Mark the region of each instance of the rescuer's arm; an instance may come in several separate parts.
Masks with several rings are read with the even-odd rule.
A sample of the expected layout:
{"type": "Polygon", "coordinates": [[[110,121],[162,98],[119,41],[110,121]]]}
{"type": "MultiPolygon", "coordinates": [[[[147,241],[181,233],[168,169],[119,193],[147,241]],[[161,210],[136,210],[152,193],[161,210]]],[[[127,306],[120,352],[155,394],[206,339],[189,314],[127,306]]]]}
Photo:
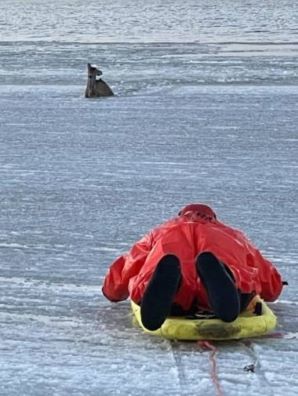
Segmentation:
{"type": "Polygon", "coordinates": [[[151,247],[151,235],[150,233],[136,243],[135,243],[128,253],[117,258],[111,265],[105,277],[102,291],[106,298],[114,302],[121,301],[127,299],[129,295],[128,288],[129,280],[133,277],[138,274],[146,259],[151,247]]]}

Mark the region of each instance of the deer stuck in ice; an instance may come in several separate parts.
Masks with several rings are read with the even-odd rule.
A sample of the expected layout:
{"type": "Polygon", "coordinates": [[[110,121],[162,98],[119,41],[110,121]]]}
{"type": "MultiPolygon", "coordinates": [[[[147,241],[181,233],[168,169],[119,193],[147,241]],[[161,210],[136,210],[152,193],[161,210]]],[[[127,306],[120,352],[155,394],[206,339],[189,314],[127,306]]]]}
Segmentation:
{"type": "Polygon", "coordinates": [[[85,97],[87,98],[100,97],[113,96],[114,94],[112,90],[105,81],[100,78],[101,74],[102,76],[102,71],[98,69],[99,68],[95,65],[91,65],[89,62],[87,66],[88,68],[88,75],[87,86],[85,92],[85,97]]]}

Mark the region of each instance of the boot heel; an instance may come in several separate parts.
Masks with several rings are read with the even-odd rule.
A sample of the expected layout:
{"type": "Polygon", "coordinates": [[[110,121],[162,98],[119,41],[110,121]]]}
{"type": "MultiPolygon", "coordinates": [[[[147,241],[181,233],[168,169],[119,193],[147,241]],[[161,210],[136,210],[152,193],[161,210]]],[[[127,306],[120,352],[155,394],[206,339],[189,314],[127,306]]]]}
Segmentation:
{"type": "Polygon", "coordinates": [[[141,316],[142,322],[145,328],[152,331],[161,327],[170,312],[173,300],[178,289],[181,276],[180,264],[178,258],[173,255],[166,255],[160,260],[146,289],[141,304],[141,316]]]}
{"type": "Polygon", "coordinates": [[[240,304],[238,292],[232,279],[221,262],[210,252],[204,252],[197,257],[196,264],[197,273],[206,289],[210,305],[216,316],[226,322],[231,322],[236,319],[240,312],[240,304]]]}

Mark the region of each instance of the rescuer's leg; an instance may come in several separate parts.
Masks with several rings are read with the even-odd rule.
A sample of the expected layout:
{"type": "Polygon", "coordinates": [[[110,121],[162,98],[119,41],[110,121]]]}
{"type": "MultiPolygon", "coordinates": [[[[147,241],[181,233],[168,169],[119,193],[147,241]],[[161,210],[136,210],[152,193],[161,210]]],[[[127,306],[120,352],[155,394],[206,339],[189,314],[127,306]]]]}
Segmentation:
{"type": "Polygon", "coordinates": [[[173,255],[166,255],[160,260],[144,293],[141,303],[141,317],[144,327],[150,330],[155,330],[161,327],[166,318],[170,313],[173,300],[178,289],[181,278],[180,264],[178,258],[173,255]]]}
{"type": "Polygon", "coordinates": [[[203,252],[197,257],[196,264],[197,273],[206,289],[210,305],[216,316],[217,316],[222,320],[226,322],[231,322],[235,320],[239,314],[240,310],[240,306],[239,295],[234,282],[231,276],[228,272],[223,264],[210,252],[203,252]]]}

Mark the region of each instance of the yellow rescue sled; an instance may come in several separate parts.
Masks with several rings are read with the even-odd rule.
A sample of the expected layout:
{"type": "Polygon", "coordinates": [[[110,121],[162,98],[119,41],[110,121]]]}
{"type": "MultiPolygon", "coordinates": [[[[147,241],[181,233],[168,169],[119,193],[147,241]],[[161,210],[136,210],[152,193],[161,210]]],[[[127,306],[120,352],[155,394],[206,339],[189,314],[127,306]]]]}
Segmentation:
{"type": "Polygon", "coordinates": [[[142,323],[140,313],[140,306],[131,301],[132,310],[137,322],[143,329],[147,333],[169,339],[182,340],[228,340],[262,336],[273,330],[277,324],[277,319],[273,312],[261,298],[257,296],[249,305],[246,311],[242,312],[234,322],[227,323],[215,318],[207,319],[203,318],[173,317],[168,317],[159,330],[150,331],[145,328],[142,323]]]}

